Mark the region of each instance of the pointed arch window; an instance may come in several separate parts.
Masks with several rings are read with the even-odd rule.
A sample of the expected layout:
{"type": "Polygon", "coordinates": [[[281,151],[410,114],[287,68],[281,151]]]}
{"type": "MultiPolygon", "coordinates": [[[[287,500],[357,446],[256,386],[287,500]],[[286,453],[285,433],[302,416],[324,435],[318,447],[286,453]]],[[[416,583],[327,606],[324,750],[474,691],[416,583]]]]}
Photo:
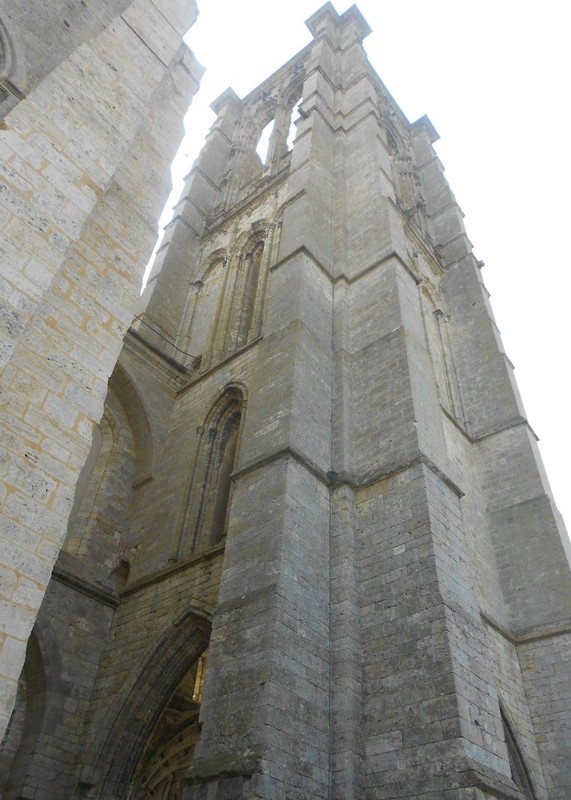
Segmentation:
{"type": "Polygon", "coordinates": [[[231,478],[237,455],[239,432],[243,409],[243,394],[236,386],[226,390],[215,404],[208,416],[202,429],[190,499],[187,530],[191,532],[191,550],[211,549],[222,542],[226,533],[227,514],[231,495],[231,478]]]}
{"type": "Polygon", "coordinates": [[[233,349],[237,349],[248,343],[252,329],[257,293],[261,269],[262,258],[264,250],[264,242],[259,239],[243,257],[236,294],[235,301],[235,325],[233,349]]]}
{"type": "MultiPolygon", "coordinates": [[[[224,284],[224,274],[227,263],[227,256],[225,251],[217,250],[210,259],[200,279],[192,286],[192,298],[184,325],[187,338],[182,340],[189,352],[204,354],[210,353],[215,347],[216,333],[221,303],[222,288],[224,284]]],[[[208,367],[209,361],[207,357],[203,364],[208,367]]]]}

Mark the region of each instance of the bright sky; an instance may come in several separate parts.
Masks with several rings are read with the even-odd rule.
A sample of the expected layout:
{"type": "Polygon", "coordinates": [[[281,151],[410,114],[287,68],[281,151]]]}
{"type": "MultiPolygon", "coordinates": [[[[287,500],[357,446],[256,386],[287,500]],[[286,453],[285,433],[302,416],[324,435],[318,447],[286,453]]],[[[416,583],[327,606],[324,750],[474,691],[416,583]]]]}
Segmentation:
{"type": "MultiPolygon", "coordinates": [[[[571,450],[569,418],[569,322],[571,315],[571,272],[566,233],[569,227],[571,181],[569,88],[571,65],[567,4],[558,0],[431,0],[361,0],[357,4],[374,32],[364,41],[370,61],[411,122],[426,113],[442,138],[436,145],[450,185],[466,215],[465,224],[477,257],[486,263],[483,274],[508,356],[512,360],[531,426],[540,438],[540,445],[557,504],[571,527],[568,454],[571,450]]],[[[230,85],[242,97],[307,44],[312,39],[303,22],[323,4],[317,0],[198,0],[201,13],[186,39],[206,71],[186,121],[188,135],[183,144],[178,174],[188,171],[214,118],[208,105],[230,85]]],[[[350,3],[334,0],[335,7],[342,14],[350,3]]]]}

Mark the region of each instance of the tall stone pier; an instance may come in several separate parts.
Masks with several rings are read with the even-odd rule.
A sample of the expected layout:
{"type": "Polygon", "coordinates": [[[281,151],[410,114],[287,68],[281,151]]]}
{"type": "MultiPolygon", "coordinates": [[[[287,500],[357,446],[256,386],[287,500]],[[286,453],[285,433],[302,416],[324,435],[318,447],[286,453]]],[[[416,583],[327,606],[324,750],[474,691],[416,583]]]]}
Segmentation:
{"type": "Polygon", "coordinates": [[[0,315],[0,739],[10,717],[29,636],[67,529],[76,484],[91,446],[93,426],[100,422],[109,379],[137,305],[143,271],[156,240],[157,221],[170,188],[170,164],[183,133],[182,119],[203,71],[181,39],[197,17],[195,0],[106,0],[99,2],[1,1],[0,13],[0,315]]]}

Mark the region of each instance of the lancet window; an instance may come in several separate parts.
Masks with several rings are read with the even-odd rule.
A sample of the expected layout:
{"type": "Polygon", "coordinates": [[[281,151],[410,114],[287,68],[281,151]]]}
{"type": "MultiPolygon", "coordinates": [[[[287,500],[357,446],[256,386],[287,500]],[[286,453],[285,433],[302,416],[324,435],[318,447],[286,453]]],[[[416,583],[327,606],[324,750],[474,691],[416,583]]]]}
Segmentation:
{"type": "Polygon", "coordinates": [[[241,255],[235,289],[231,324],[229,333],[230,337],[229,350],[233,351],[245,345],[252,336],[252,331],[257,294],[259,284],[264,247],[264,240],[258,240],[241,255]]]}
{"type": "Polygon", "coordinates": [[[190,499],[187,529],[190,533],[191,550],[209,549],[221,543],[226,535],[226,521],[231,492],[231,478],[236,458],[240,425],[243,408],[243,394],[237,387],[230,387],[223,393],[210,412],[201,431],[190,499]]]}

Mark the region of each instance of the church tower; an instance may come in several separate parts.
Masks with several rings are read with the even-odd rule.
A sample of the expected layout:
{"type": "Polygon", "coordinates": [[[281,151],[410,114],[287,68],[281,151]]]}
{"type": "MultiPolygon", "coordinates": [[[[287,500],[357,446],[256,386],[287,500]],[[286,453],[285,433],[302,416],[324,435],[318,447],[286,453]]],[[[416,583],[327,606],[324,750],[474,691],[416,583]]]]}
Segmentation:
{"type": "Polygon", "coordinates": [[[78,485],[68,532],[29,646],[21,697],[8,734],[12,769],[5,797],[53,798],[53,752],[67,743],[67,762],[56,767],[68,779],[69,797],[207,800],[418,800],[567,800],[571,794],[570,738],[571,714],[571,583],[566,534],[552,498],[462,219],[432,145],[439,136],[426,116],[410,124],[368,62],[362,43],[370,29],[355,5],[340,16],[328,2],[308,20],[312,43],[242,100],[229,88],[212,106],[218,117],[190,174],[147,287],[147,307],[130,330],[109,387],[105,413],[78,485]],[[266,154],[256,152],[264,130],[271,130],[266,154]]]}

